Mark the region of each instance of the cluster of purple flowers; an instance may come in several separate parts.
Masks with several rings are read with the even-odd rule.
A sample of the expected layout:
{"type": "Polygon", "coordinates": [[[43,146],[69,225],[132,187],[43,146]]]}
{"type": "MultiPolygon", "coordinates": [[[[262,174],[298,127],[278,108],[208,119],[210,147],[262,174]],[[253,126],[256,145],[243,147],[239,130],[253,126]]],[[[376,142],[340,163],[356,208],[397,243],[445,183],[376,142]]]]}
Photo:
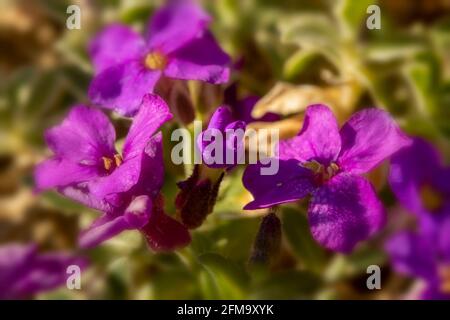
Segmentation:
{"type": "MultiPolygon", "coordinates": [[[[171,1],[153,15],[143,38],[127,26],[117,24],[107,27],[92,42],[89,49],[95,72],[88,92],[92,105],[114,110],[133,119],[122,148],[118,150],[115,145],[116,135],[114,126],[103,112],[93,107],[81,105],[74,106],[62,123],[48,130],[44,137],[54,155],[37,166],[35,173],[36,188],[40,191],[54,188],[63,195],[101,212],[101,216],[79,235],[79,243],[82,248],[93,247],[125,230],[139,230],[153,250],[171,250],[190,244],[189,229],[198,227],[213,208],[224,173],[237,165],[210,163],[207,152],[208,144],[202,137],[211,130],[244,129],[252,121],[278,121],[280,116],[270,113],[259,119],[252,118],[251,111],[258,98],[252,96],[242,100],[237,99],[234,85],[228,91],[224,106],[219,107],[212,116],[207,129],[198,137],[197,145],[208,168],[197,166],[189,179],[179,183],[180,191],[175,202],[180,214],[176,218],[164,212],[164,200],[161,193],[164,177],[163,149],[161,127],[173,118],[169,107],[162,98],[152,93],[159,79],[163,77],[186,80],[199,80],[215,84],[227,83],[229,76],[229,57],[218,45],[208,29],[210,18],[202,9],[190,1],[171,1]]],[[[350,252],[356,245],[377,233],[385,223],[385,210],[373,187],[365,175],[393,155],[390,183],[399,201],[419,218],[418,229],[413,232],[401,232],[388,242],[387,248],[398,271],[424,278],[428,285],[425,297],[441,297],[450,291],[450,169],[442,167],[434,150],[422,140],[408,138],[385,111],[372,108],[357,112],[340,128],[331,110],[326,105],[312,105],[307,108],[302,129],[295,138],[279,142],[279,171],[274,175],[261,175],[262,164],[247,165],[242,182],[255,199],[244,207],[248,210],[263,209],[309,197],[308,217],[312,236],[323,246],[333,251],[350,252]]],[[[69,257],[38,256],[32,247],[8,247],[0,249],[0,293],[9,292],[11,297],[23,297],[55,285],[62,280],[56,276],[40,287],[32,280],[42,272],[61,269],[69,257]],[[15,257],[6,263],[5,256],[15,257]]],[[[224,153],[235,153],[242,142],[232,138],[223,142],[224,153]]]]}

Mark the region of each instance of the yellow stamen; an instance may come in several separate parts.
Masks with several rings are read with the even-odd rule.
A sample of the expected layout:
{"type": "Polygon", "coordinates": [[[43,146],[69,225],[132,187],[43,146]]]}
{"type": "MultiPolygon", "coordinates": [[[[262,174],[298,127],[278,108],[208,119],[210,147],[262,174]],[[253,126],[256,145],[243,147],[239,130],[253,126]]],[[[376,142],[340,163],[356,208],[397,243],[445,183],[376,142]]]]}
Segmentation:
{"type": "Polygon", "coordinates": [[[145,66],[150,69],[153,70],[162,70],[166,67],[167,63],[167,58],[165,55],[158,51],[153,51],[146,55],[145,60],[145,66]]]}
{"type": "Polygon", "coordinates": [[[434,211],[442,207],[443,203],[443,197],[435,190],[429,185],[424,185],[420,190],[420,196],[425,208],[430,211],[434,211]]]}
{"type": "Polygon", "coordinates": [[[107,157],[102,157],[103,163],[104,168],[108,171],[110,170],[113,162],[113,160],[107,157]]]}
{"type": "Polygon", "coordinates": [[[302,164],[302,166],[311,170],[316,176],[321,181],[327,181],[333,177],[339,170],[339,168],[337,164],[336,163],[332,163],[328,166],[326,167],[318,162],[314,160],[302,164]]]}
{"type": "Polygon", "coordinates": [[[315,173],[318,173],[322,171],[323,169],[323,165],[322,165],[318,162],[314,160],[313,160],[309,162],[307,162],[302,164],[302,166],[309,169],[315,173]]]}
{"type": "Polygon", "coordinates": [[[118,167],[122,164],[123,160],[122,156],[119,154],[115,154],[114,157],[115,162],[116,166],[117,167],[118,167]]]}

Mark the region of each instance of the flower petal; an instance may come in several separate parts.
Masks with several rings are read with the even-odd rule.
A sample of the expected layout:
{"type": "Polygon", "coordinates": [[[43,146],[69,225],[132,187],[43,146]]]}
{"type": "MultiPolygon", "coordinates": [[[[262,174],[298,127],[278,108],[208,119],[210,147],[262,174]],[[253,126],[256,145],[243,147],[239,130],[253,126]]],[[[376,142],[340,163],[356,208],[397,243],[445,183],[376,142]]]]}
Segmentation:
{"type": "Polygon", "coordinates": [[[143,62],[136,60],[125,63],[116,65],[106,69],[93,78],[89,88],[89,97],[93,103],[105,108],[112,109],[125,116],[134,116],[138,111],[145,94],[152,92],[154,87],[161,75],[161,71],[154,71],[146,69],[143,62]]]}
{"type": "Polygon", "coordinates": [[[89,46],[89,53],[93,62],[96,74],[97,74],[112,66],[136,59],[144,55],[145,49],[145,43],[142,37],[129,27],[125,25],[117,24],[112,24],[101,31],[91,42],[89,46]]]}
{"type": "Polygon", "coordinates": [[[260,164],[251,165],[247,166],[243,176],[243,183],[246,189],[250,191],[253,196],[254,200],[246,205],[244,209],[248,210],[264,208],[270,207],[278,204],[295,201],[305,197],[315,189],[310,171],[300,166],[298,161],[294,160],[280,160],[278,172],[274,175],[262,175],[260,170],[263,166],[260,164]]]}
{"type": "Polygon", "coordinates": [[[109,156],[114,154],[115,131],[113,126],[105,114],[98,110],[80,105],[72,108],[69,114],[60,125],[54,127],[48,130],[45,135],[46,141],[51,150],[59,157],[79,164],[88,165],[97,165],[103,156],[109,156]]]}
{"type": "Polygon", "coordinates": [[[305,162],[314,160],[327,165],[336,159],[341,147],[341,140],[339,134],[337,120],[329,108],[324,105],[316,104],[318,105],[312,105],[307,108],[302,129],[297,136],[289,140],[281,141],[279,144],[280,159],[296,159],[301,162],[305,162]]]}
{"type": "Polygon", "coordinates": [[[37,192],[56,187],[63,187],[78,183],[87,181],[92,179],[98,177],[98,172],[96,168],[92,166],[79,165],[72,162],[55,158],[53,158],[43,162],[36,166],[34,176],[37,192]]]}
{"type": "Polygon", "coordinates": [[[246,125],[244,121],[234,121],[234,119],[230,109],[225,106],[220,106],[214,113],[211,118],[207,129],[200,134],[197,138],[197,145],[202,154],[202,159],[207,166],[213,168],[230,168],[238,164],[241,159],[239,157],[244,155],[244,137],[246,125]]]}
{"type": "Polygon", "coordinates": [[[155,12],[149,24],[147,39],[149,48],[157,49],[167,54],[181,47],[195,38],[205,30],[211,19],[201,8],[192,1],[186,0],[180,0],[176,1],[170,1],[169,4],[155,12]]]}
{"type": "Polygon", "coordinates": [[[378,165],[384,160],[402,148],[410,144],[411,140],[403,133],[387,112],[379,109],[366,109],[355,114],[350,118],[342,128],[340,132],[342,143],[342,148],[339,157],[338,164],[342,170],[356,174],[366,173],[378,165]]]}
{"type": "Polygon", "coordinates": [[[103,199],[99,199],[94,196],[89,190],[89,182],[84,183],[79,183],[58,188],[58,192],[69,198],[74,200],[90,208],[103,212],[108,212],[112,210],[111,204],[103,199]]]}
{"type": "Polygon", "coordinates": [[[420,192],[421,187],[426,183],[432,183],[436,176],[440,176],[440,161],[438,153],[430,144],[419,138],[415,138],[412,145],[401,150],[392,156],[390,168],[389,181],[392,190],[400,202],[404,206],[413,213],[421,215],[421,214],[430,215],[424,206],[421,199],[420,192]]]}
{"type": "Polygon", "coordinates": [[[396,271],[411,276],[424,278],[429,281],[437,281],[436,264],[434,260],[437,255],[433,254],[437,251],[428,238],[411,232],[400,232],[389,239],[386,244],[385,248],[390,257],[392,263],[396,271]]]}
{"type": "Polygon", "coordinates": [[[123,151],[124,161],[140,155],[146,146],[150,139],[162,125],[173,117],[166,103],[159,96],[152,94],[148,94],[143,97],[139,110],[139,111],[135,117],[127,135],[124,145],[123,151]]]}
{"type": "Polygon", "coordinates": [[[186,246],[190,243],[191,239],[188,229],[182,224],[168,215],[163,210],[163,200],[162,196],[155,197],[155,199],[151,216],[147,224],[140,229],[151,249],[155,251],[169,251],[177,248],[186,246]]]}
{"type": "Polygon", "coordinates": [[[52,289],[60,285],[64,284],[67,278],[67,267],[71,265],[76,265],[83,269],[87,264],[87,260],[67,254],[62,252],[46,254],[38,254],[36,245],[32,244],[27,245],[17,244],[10,244],[5,246],[0,247],[0,299],[23,299],[28,297],[41,291],[52,289]]]}
{"type": "Polygon", "coordinates": [[[80,234],[79,241],[79,245],[84,248],[92,248],[105,241],[126,230],[139,229],[146,225],[148,223],[152,208],[152,200],[147,196],[139,196],[134,198],[126,209],[118,209],[117,211],[105,213],[99,218],[87,229],[80,234]]]}
{"type": "Polygon", "coordinates": [[[218,45],[213,37],[210,33],[206,33],[201,37],[190,42],[185,46],[173,53],[167,66],[163,73],[170,78],[189,80],[199,80],[215,84],[224,83],[228,81],[230,72],[228,65],[230,62],[230,58],[218,45]]]}
{"type": "Polygon", "coordinates": [[[384,210],[382,204],[377,197],[373,188],[369,182],[362,177],[344,174],[339,174],[326,184],[315,191],[310,203],[308,213],[311,230],[313,236],[320,244],[329,249],[342,252],[350,252],[359,241],[365,240],[375,233],[383,226],[385,219],[384,210]]]}

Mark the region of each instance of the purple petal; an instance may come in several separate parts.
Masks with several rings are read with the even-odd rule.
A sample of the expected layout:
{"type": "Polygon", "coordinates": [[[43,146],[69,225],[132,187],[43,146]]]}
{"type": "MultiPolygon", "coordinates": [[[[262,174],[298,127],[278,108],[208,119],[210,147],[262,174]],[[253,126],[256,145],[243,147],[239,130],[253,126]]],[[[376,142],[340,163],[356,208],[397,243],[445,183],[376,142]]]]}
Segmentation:
{"type": "Polygon", "coordinates": [[[143,97],[139,111],[135,117],[127,135],[124,145],[123,151],[124,161],[140,155],[146,146],[149,140],[164,123],[172,119],[172,115],[167,105],[159,96],[152,94],[148,94],[143,97]]]}
{"type": "Polygon", "coordinates": [[[311,230],[313,236],[320,244],[329,249],[342,252],[350,252],[359,241],[366,240],[375,233],[383,226],[385,219],[384,210],[382,204],[378,199],[373,188],[369,182],[362,177],[344,174],[339,174],[326,184],[315,191],[310,203],[308,213],[311,230]]]}
{"type": "Polygon", "coordinates": [[[230,61],[229,57],[218,45],[213,37],[210,33],[206,33],[201,37],[190,42],[185,46],[173,53],[167,66],[163,73],[170,78],[189,80],[199,80],[215,84],[224,83],[228,81],[230,72],[228,65],[230,61]]]}
{"type": "Polygon", "coordinates": [[[138,181],[131,191],[132,194],[144,194],[153,197],[157,195],[163,184],[164,178],[163,148],[162,143],[162,133],[160,132],[153,136],[150,140],[145,148],[142,160],[141,173],[140,177],[138,181]]]}
{"type": "Polygon", "coordinates": [[[99,199],[94,196],[89,190],[89,181],[84,183],[79,183],[71,185],[64,187],[58,188],[58,192],[59,192],[67,197],[76,201],[90,208],[103,212],[108,212],[112,210],[111,204],[104,199],[99,199]]]}
{"type": "Polygon", "coordinates": [[[444,263],[450,263],[450,211],[449,211],[446,216],[440,223],[438,241],[438,245],[440,254],[440,258],[446,262],[444,263]]]}
{"type": "Polygon", "coordinates": [[[9,244],[0,248],[0,299],[21,299],[26,298],[41,291],[52,289],[64,284],[67,278],[67,267],[71,265],[76,265],[83,269],[86,265],[87,261],[81,258],[75,257],[65,253],[38,254],[36,245],[9,244]]]}
{"type": "Polygon", "coordinates": [[[37,191],[42,191],[46,189],[50,189],[56,187],[63,187],[78,183],[87,181],[96,178],[99,174],[97,168],[93,166],[81,165],[69,161],[53,158],[43,162],[36,166],[34,174],[35,182],[37,191]]]}
{"type": "Polygon", "coordinates": [[[149,48],[156,49],[168,54],[181,47],[203,33],[210,21],[210,17],[203,11],[201,7],[197,5],[192,1],[184,0],[180,1],[170,1],[168,5],[158,10],[153,16],[149,25],[147,39],[149,48]]]}
{"type": "Polygon", "coordinates": [[[90,85],[88,94],[93,103],[105,108],[112,109],[125,116],[134,116],[138,111],[145,94],[152,92],[154,87],[161,75],[161,71],[156,71],[148,70],[140,60],[134,60],[126,63],[116,65],[106,69],[96,76],[95,76],[90,85]]]}
{"type": "Polygon", "coordinates": [[[145,51],[145,43],[142,37],[129,27],[125,25],[117,24],[113,24],[102,30],[91,42],[89,48],[89,53],[93,62],[96,74],[97,74],[112,66],[123,63],[128,61],[137,59],[143,55],[145,51]]]}
{"type": "Polygon", "coordinates": [[[341,147],[341,139],[339,134],[337,121],[333,114],[327,106],[318,104],[307,107],[303,127],[297,136],[289,140],[279,142],[280,159],[296,159],[301,162],[305,162],[313,160],[317,161],[323,164],[328,164],[336,159],[341,147]]]}
{"type": "Polygon", "coordinates": [[[270,207],[274,205],[298,200],[305,197],[315,189],[311,173],[308,169],[300,166],[298,161],[292,160],[280,160],[278,172],[274,175],[262,175],[260,170],[262,166],[261,164],[247,166],[243,176],[243,183],[246,189],[250,191],[254,200],[248,204],[243,208],[249,210],[270,207]]]}
{"type": "Polygon", "coordinates": [[[390,185],[393,191],[400,202],[404,206],[413,213],[421,215],[422,214],[429,215],[430,213],[424,206],[420,194],[420,190],[424,184],[432,184],[436,177],[441,176],[440,171],[441,162],[438,154],[435,148],[430,144],[419,138],[415,138],[412,145],[401,150],[392,157],[391,162],[389,180],[390,185]]]}
{"type": "Polygon", "coordinates": [[[429,238],[410,232],[401,232],[390,238],[386,244],[385,248],[389,256],[396,271],[411,276],[420,277],[432,282],[437,281],[436,256],[435,257],[436,250],[429,238]]]}
{"type": "Polygon", "coordinates": [[[242,121],[234,121],[231,111],[228,107],[220,106],[214,113],[211,118],[207,129],[200,134],[197,139],[197,144],[202,154],[203,161],[208,167],[215,168],[230,168],[236,165],[240,160],[238,157],[244,153],[243,137],[245,132],[246,124],[242,121]],[[222,140],[215,140],[220,138],[222,140]]]}
{"type": "Polygon", "coordinates": [[[342,149],[339,156],[338,164],[342,170],[357,174],[366,173],[378,165],[384,160],[402,148],[410,144],[411,140],[403,133],[387,112],[377,109],[366,109],[355,114],[350,118],[342,128],[340,132],[342,141],[342,149]]]}
{"type": "Polygon", "coordinates": [[[32,261],[37,249],[35,245],[10,244],[5,246],[0,247],[0,298],[6,298],[11,287],[15,283],[19,280],[21,276],[27,272],[27,267],[32,261]]]}
{"type": "Polygon", "coordinates": [[[79,238],[79,245],[84,248],[92,248],[126,230],[139,229],[146,225],[149,220],[152,208],[152,202],[150,198],[146,196],[140,196],[135,198],[123,212],[119,212],[119,210],[113,213],[105,213],[99,218],[87,229],[82,232],[79,238]]]}
{"type": "Polygon", "coordinates": [[[69,114],[60,125],[54,127],[48,130],[45,135],[46,141],[51,150],[59,157],[72,162],[84,165],[97,165],[103,156],[109,156],[115,153],[114,143],[115,141],[115,131],[113,126],[107,117],[101,111],[80,105],[72,108],[69,114]]]}
{"type": "Polygon", "coordinates": [[[428,286],[421,295],[421,299],[424,300],[450,300],[450,294],[443,293],[443,292],[439,290],[438,286],[432,285],[430,286],[428,286]]]}
{"type": "Polygon", "coordinates": [[[129,131],[124,144],[123,157],[123,163],[110,174],[95,181],[90,184],[90,190],[97,198],[101,199],[106,196],[128,191],[137,184],[141,176],[144,179],[149,179],[148,184],[143,183],[139,188],[148,190],[149,185],[160,185],[161,181],[161,174],[163,167],[161,155],[162,151],[160,147],[161,138],[156,137],[154,141],[151,138],[161,125],[172,118],[171,114],[168,107],[162,99],[155,95],[149,94],[144,97],[142,104],[138,113],[135,117],[129,131]],[[143,173],[152,171],[159,174],[152,179],[146,177],[143,173]],[[144,165],[146,166],[146,171],[141,172],[144,165]],[[148,167],[155,165],[154,169],[148,167]]]}

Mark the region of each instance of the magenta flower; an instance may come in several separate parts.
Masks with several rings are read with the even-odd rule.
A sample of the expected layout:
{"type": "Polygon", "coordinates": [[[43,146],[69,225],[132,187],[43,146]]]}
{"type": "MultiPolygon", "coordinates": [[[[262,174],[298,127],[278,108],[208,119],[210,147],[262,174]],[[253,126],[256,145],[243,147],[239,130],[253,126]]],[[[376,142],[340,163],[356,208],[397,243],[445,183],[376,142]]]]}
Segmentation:
{"type": "Polygon", "coordinates": [[[427,284],[424,290],[421,294],[421,299],[450,299],[450,215],[446,214],[436,226],[433,233],[427,232],[424,229],[417,232],[408,231],[400,232],[389,239],[386,245],[386,249],[391,259],[394,268],[397,272],[422,279],[427,284]]]}
{"type": "Polygon", "coordinates": [[[104,213],[89,229],[82,233],[79,244],[85,247],[90,247],[110,238],[124,230],[139,229],[150,239],[153,235],[145,233],[150,230],[146,224],[154,224],[163,219],[168,231],[173,228],[178,230],[177,234],[165,233],[168,243],[151,244],[154,249],[170,249],[174,239],[179,240],[179,244],[186,244],[190,240],[188,232],[174,219],[162,215],[161,201],[157,200],[163,182],[164,172],[162,153],[162,133],[156,133],[161,125],[172,118],[167,106],[159,96],[149,94],[144,97],[141,107],[130,128],[121,153],[117,152],[114,146],[115,138],[114,127],[103,113],[97,110],[83,106],[74,107],[62,124],[47,131],[45,140],[55,155],[37,166],[35,174],[36,183],[38,190],[57,188],[59,192],[88,206],[104,213]],[[167,218],[173,225],[168,225],[167,218]]]}
{"type": "Polygon", "coordinates": [[[202,156],[203,161],[209,168],[223,168],[230,169],[237,165],[240,159],[240,155],[244,155],[244,147],[243,134],[245,133],[246,123],[240,120],[235,120],[231,111],[227,106],[221,106],[215,111],[210,120],[207,129],[202,132],[198,137],[197,144],[202,156]]]}
{"type": "Polygon", "coordinates": [[[38,254],[36,245],[9,244],[4,246],[0,247],[0,299],[22,299],[29,298],[40,292],[53,289],[65,284],[68,278],[67,269],[70,265],[76,265],[82,269],[87,265],[87,260],[62,252],[54,253],[38,254]]]}
{"type": "Polygon", "coordinates": [[[401,204],[418,218],[418,232],[404,231],[396,234],[386,243],[386,249],[390,256],[395,270],[400,273],[421,278],[426,282],[427,286],[421,297],[425,299],[450,299],[450,168],[444,167],[437,151],[431,144],[419,138],[414,138],[412,145],[401,150],[392,157],[389,182],[393,191],[401,204]]]}
{"type": "Polygon", "coordinates": [[[143,95],[151,92],[162,75],[171,78],[189,80],[200,80],[215,84],[223,83],[228,81],[229,73],[229,56],[223,52],[207,29],[209,23],[211,19],[201,8],[191,1],[187,0],[175,0],[155,13],[149,24],[147,33],[143,39],[128,26],[117,24],[111,25],[104,30],[92,41],[89,51],[93,61],[95,72],[95,76],[89,88],[89,96],[92,102],[103,107],[114,109],[123,115],[132,116],[137,112],[143,95]]]}
{"type": "Polygon", "coordinates": [[[391,167],[389,179],[390,186],[400,203],[419,218],[423,228],[432,228],[428,231],[433,233],[434,226],[438,224],[440,219],[450,213],[450,168],[443,166],[442,161],[438,153],[431,144],[419,138],[415,138],[411,146],[400,151],[391,158],[391,167]]]}
{"type": "Polygon", "coordinates": [[[367,109],[354,114],[339,131],[337,121],[329,108],[323,105],[314,105],[307,108],[303,127],[297,137],[279,143],[279,169],[276,175],[260,175],[260,164],[248,166],[243,177],[244,186],[252,193],[254,200],[246,205],[245,209],[267,208],[278,204],[295,201],[311,195],[308,214],[312,235],[322,245],[333,250],[345,252],[351,251],[357,242],[367,239],[382,227],[385,220],[384,209],[369,181],[360,175],[367,173],[378,165],[385,159],[403,147],[409,144],[410,140],[404,135],[386,112],[376,109],[367,109]]]}

